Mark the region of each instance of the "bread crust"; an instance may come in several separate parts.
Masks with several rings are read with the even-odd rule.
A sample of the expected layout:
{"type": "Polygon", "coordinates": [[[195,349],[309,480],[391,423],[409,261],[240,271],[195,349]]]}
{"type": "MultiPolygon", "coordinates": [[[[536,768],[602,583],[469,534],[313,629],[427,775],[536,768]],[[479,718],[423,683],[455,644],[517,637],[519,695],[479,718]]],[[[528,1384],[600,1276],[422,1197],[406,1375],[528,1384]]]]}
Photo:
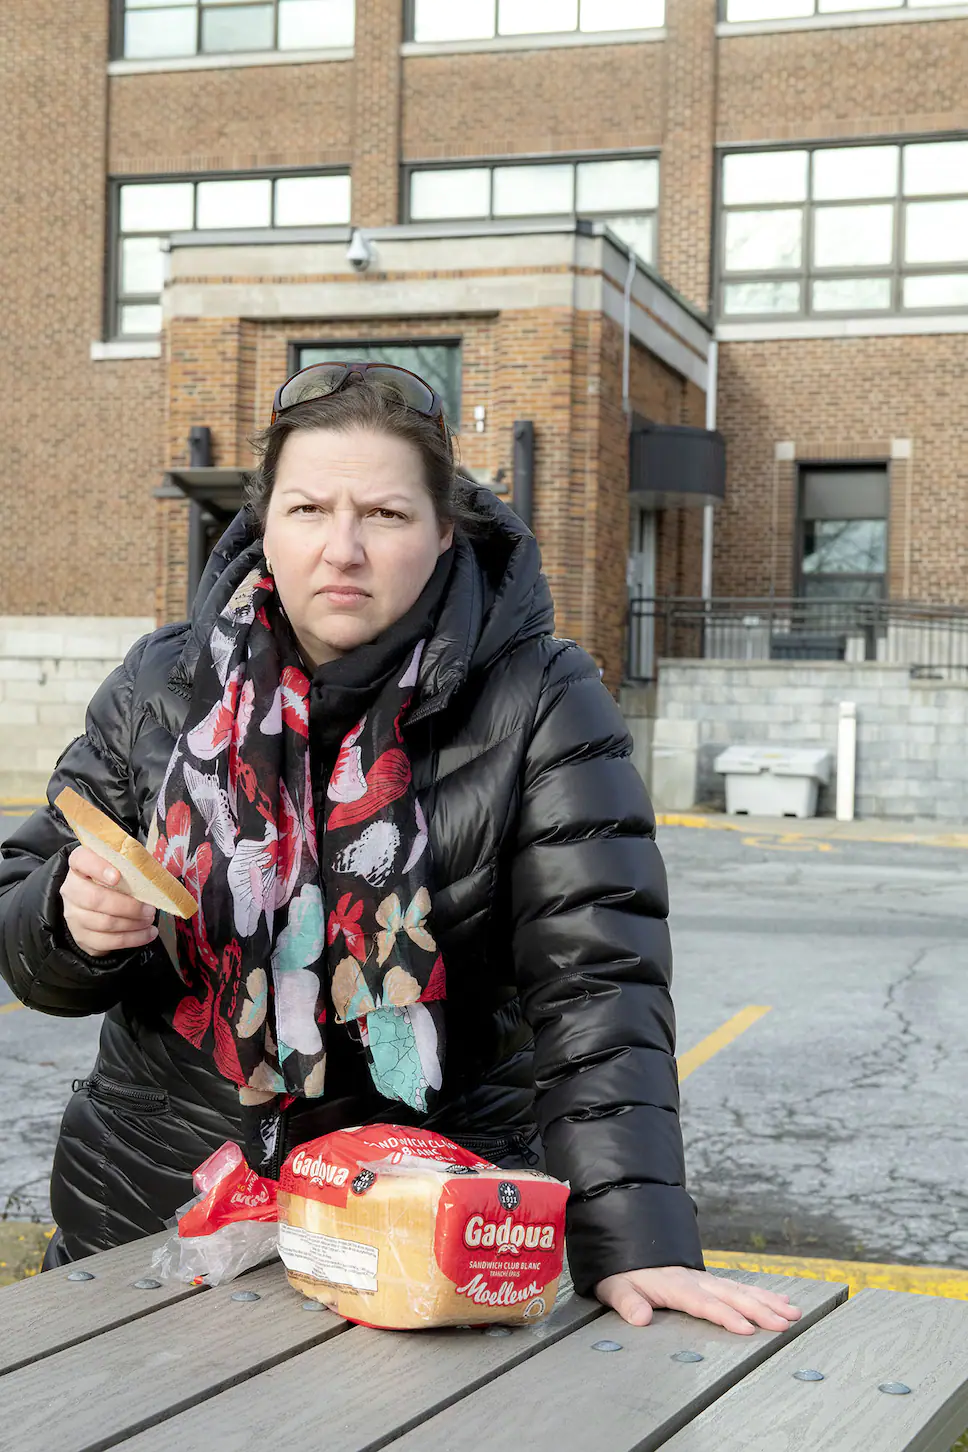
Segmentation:
{"type": "Polygon", "coordinates": [[[62,814],[80,843],[105,857],[120,873],[121,879],[115,890],[123,891],[137,900],[186,919],[193,917],[198,909],[193,895],[137,841],[100,810],[69,787],[64,787],[53,803],[62,814]]]}

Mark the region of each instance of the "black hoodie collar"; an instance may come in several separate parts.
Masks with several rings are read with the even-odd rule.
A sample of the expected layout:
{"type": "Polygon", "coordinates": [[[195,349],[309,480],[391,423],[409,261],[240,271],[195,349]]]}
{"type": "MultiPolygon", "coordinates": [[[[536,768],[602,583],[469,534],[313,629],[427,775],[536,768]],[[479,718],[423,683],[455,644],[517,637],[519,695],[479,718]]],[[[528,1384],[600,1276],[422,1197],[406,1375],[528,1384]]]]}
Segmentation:
{"type": "MultiPolygon", "coordinates": [[[[533,535],[507,505],[485,488],[467,485],[469,507],[480,517],[482,532],[472,537],[457,533],[453,564],[434,634],[423,656],[410,722],[442,708],[472,672],[487,668],[514,643],[532,636],[554,632],[554,611],[548,583],[541,570],[540,553],[533,535]]],[[[188,638],[169,678],[169,686],[182,695],[190,695],[200,650],[238,585],[264,557],[252,515],[245,508],[235,517],[213,551],[196,594],[188,638]]]]}

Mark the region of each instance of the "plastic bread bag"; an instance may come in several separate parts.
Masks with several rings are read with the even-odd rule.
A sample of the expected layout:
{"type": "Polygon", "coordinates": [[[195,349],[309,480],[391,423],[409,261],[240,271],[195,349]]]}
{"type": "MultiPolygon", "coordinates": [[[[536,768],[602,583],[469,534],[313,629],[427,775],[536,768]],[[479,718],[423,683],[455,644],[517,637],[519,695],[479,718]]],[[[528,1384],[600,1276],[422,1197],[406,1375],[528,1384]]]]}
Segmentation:
{"type": "Polygon", "coordinates": [[[192,1284],[220,1285],[278,1255],[277,1184],[257,1176],[247,1165],[239,1146],[228,1141],[195,1171],[193,1181],[196,1197],[176,1213],[177,1232],[152,1253],[152,1272],[162,1280],[172,1279],[192,1284]]]}
{"type": "Polygon", "coordinates": [[[551,1312],[562,1272],[567,1185],[528,1170],[502,1170],[436,1133],[384,1124],[333,1132],[298,1148],[286,1159],[279,1181],[279,1251],[292,1286],[356,1323],[387,1329],[419,1329],[452,1325],[535,1323],[551,1312]]]}

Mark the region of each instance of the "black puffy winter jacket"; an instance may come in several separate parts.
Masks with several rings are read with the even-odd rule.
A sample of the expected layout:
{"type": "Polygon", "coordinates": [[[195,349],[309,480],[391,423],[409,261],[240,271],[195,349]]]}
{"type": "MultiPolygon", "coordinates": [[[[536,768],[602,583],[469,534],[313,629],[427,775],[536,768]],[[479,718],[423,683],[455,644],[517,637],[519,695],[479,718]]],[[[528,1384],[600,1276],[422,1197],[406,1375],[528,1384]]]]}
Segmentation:
{"type": "MultiPolygon", "coordinates": [[[[575,1284],[585,1294],[605,1275],[650,1265],[702,1266],[694,1205],[686,1193],[679,1122],[666,883],[647,794],[629,759],[631,738],[590,657],[573,642],[554,638],[551,600],[534,539],[501,502],[482,490],[474,503],[492,527],[472,544],[462,538],[434,638],[424,654],[417,691],[404,725],[416,788],[429,821],[433,856],[435,934],[448,967],[447,1074],[433,1125],[491,1159],[507,1158],[539,1128],[550,1172],[571,1182],[567,1246],[575,1284]]],[[[182,988],[161,946],[94,960],[75,948],[65,926],[59,892],[75,842],[59,812],[50,805],[33,816],[0,851],[0,972],[25,1005],[57,1016],[105,1015],[96,1067],[68,1105],[53,1166],[51,1205],[72,1259],[156,1231],[191,1194],[190,1173],[219,1143],[238,1136],[237,1090],[170,1025],[182,988]]],[[[212,591],[227,561],[251,540],[247,517],[240,515],[210,560],[190,623],[163,627],[137,643],[91,701],[85,731],[64,753],[49,784],[50,801],[69,783],[143,841],[191,692],[194,663],[217,612],[212,591]]],[[[314,1104],[297,1106],[286,1133],[290,1144],[350,1122],[399,1118],[400,1107],[355,1091],[341,1095],[314,1104]]]]}

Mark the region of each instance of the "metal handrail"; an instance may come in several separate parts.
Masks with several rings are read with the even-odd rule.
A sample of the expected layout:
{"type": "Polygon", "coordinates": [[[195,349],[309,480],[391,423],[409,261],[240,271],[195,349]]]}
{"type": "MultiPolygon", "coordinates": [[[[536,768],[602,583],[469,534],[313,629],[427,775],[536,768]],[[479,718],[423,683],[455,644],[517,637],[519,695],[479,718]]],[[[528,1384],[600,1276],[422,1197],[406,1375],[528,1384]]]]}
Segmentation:
{"type": "Polygon", "coordinates": [[[631,598],[629,603],[627,676],[630,681],[654,679],[659,658],[738,660],[842,660],[903,665],[915,672],[968,678],[968,607],[915,601],[785,598],[775,597],[734,597],[706,600],[691,597],[631,598]]]}

